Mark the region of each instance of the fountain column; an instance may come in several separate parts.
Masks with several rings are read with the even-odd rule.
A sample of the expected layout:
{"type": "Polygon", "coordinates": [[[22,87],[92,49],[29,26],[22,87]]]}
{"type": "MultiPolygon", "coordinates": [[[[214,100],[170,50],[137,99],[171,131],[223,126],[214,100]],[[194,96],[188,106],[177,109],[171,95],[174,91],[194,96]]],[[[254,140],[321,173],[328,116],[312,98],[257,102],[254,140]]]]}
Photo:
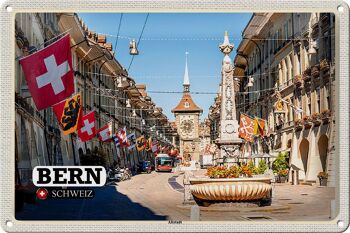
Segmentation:
{"type": "Polygon", "coordinates": [[[234,67],[231,59],[229,56],[235,46],[229,42],[228,34],[229,33],[225,32],[224,41],[219,47],[221,52],[224,54],[221,73],[222,74],[221,85],[221,101],[220,124],[220,132],[219,137],[216,141],[219,151],[219,155],[220,157],[218,161],[220,163],[232,163],[237,162],[237,158],[240,152],[239,149],[242,143],[242,139],[239,138],[239,134],[238,130],[239,126],[236,115],[235,96],[234,82],[233,75],[234,67]]]}

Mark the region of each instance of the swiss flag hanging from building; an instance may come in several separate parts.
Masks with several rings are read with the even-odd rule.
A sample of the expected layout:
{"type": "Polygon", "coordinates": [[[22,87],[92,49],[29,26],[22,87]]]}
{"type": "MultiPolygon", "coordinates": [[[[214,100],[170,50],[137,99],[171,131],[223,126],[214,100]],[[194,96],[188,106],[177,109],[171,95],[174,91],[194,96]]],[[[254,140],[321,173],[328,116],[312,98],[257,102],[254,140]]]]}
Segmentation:
{"type": "Polygon", "coordinates": [[[240,137],[246,140],[247,141],[251,142],[253,141],[254,127],[254,120],[247,116],[243,114],[241,114],[240,119],[239,137],[240,137]]]}
{"type": "Polygon", "coordinates": [[[126,127],[123,127],[125,128],[119,130],[116,134],[117,139],[118,138],[120,146],[125,147],[123,146],[127,147],[129,146],[128,141],[126,129],[126,127]]]}
{"type": "Polygon", "coordinates": [[[101,142],[107,142],[111,140],[113,135],[112,134],[112,122],[107,123],[105,126],[104,126],[98,130],[98,135],[101,142]]]}
{"type": "Polygon", "coordinates": [[[67,35],[61,38],[57,41],[37,52],[23,58],[19,61],[22,67],[27,83],[30,92],[38,110],[42,110],[62,101],[73,94],[74,90],[74,84],[71,53],[69,33],[67,35]]]}
{"type": "Polygon", "coordinates": [[[83,116],[82,121],[82,126],[78,132],[78,135],[79,137],[82,142],[85,142],[96,136],[96,127],[95,112],[93,111],[83,116]]]}
{"type": "Polygon", "coordinates": [[[63,131],[64,135],[67,135],[72,133],[80,129],[82,125],[82,102],[80,94],[78,94],[61,102],[57,104],[52,107],[57,119],[60,126],[63,131]]]}

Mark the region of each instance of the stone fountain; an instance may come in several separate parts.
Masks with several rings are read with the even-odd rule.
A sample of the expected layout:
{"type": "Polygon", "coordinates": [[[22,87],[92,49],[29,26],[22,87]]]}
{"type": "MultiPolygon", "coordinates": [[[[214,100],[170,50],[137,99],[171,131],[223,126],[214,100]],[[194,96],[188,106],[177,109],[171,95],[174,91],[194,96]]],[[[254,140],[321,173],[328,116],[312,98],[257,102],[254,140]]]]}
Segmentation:
{"type": "MultiPolygon", "coordinates": [[[[215,179],[207,177],[191,177],[188,179],[190,184],[190,191],[195,201],[200,205],[204,203],[233,202],[260,203],[265,200],[271,200],[271,177],[259,177],[248,177],[215,179]]],[[[229,41],[228,33],[225,31],[224,41],[219,47],[224,56],[222,64],[221,97],[220,128],[220,135],[216,142],[218,149],[219,158],[217,158],[217,164],[224,164],[231,165],[237,162],[240,152],[239,147],[244,142],[240,139],[238,130],[239,126],[236,114],[235,95],[233,74],[234,68],[232,61],[229,55],[232,51],[234,47],[229,41]]]]}

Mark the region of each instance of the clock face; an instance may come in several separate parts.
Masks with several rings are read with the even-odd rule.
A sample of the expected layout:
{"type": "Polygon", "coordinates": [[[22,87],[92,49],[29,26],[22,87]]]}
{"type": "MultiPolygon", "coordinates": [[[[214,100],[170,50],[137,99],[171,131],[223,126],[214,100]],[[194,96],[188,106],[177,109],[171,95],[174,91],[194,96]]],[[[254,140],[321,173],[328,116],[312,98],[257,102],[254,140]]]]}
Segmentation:
{"type": "Polygon", "coordinates": [[[195,116],[191,115],[184,115],[180,116],[180,121],[178,129],[181,136],[181,138],[186,139],[192,138],[195,136],[196,128],[195,122],[196,122],[195,116]]]}
{"type": "Polygon", "coordinates": [[[191,133],[194,128],[193,122],[190,120],[186,120],[182,121],[182,122],[180,127],[182,132],[186,134],[187,134],[191,133]]]}

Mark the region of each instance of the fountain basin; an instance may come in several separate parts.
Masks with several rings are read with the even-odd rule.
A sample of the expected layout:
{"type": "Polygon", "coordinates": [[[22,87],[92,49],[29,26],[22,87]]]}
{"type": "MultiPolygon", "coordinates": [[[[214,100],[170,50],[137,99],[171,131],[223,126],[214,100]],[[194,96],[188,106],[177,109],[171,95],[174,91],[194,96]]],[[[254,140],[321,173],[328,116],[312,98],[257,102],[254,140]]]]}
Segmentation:
{"type": "Polygon", "coordinates": [[[214,179],[206,177],[202,178],[194,177],[189,179],[190,183],[190,190],[195,200],[200,201],[212,201],[216,202],[225,201],[259,201],[266,198],[270,198],[270,193],[272,188],[271,183],[271,179],[263,177],[241,178],[222,178],[214,179]]]}

